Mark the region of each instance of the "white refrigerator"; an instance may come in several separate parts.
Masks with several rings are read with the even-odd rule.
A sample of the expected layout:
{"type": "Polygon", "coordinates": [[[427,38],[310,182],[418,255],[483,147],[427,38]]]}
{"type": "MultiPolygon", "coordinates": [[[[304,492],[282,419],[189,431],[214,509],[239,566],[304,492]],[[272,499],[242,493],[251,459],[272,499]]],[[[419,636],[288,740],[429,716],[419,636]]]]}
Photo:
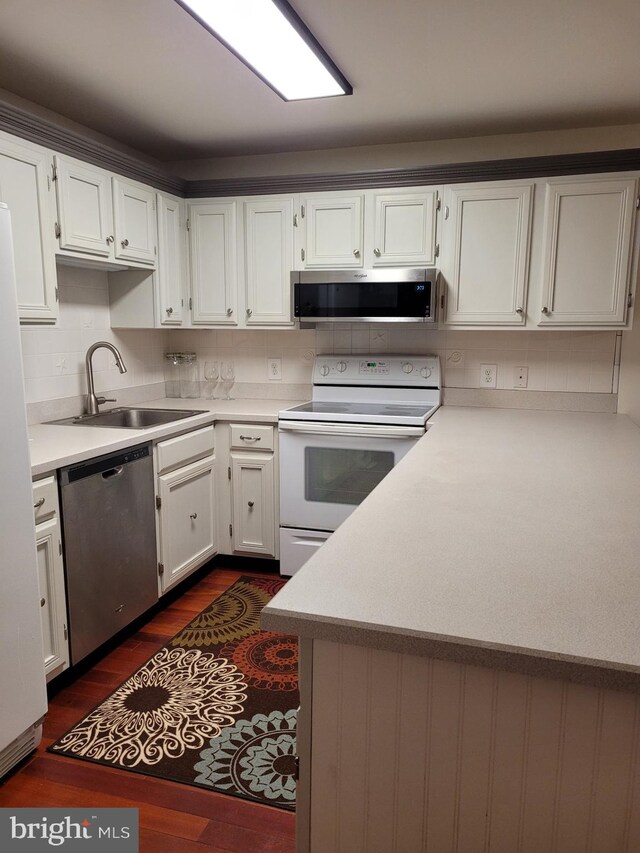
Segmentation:
{"type": "Polygon", "coordinates": [[[0,202],[0,778],[37,746],[41,738],[41,722],[47,710],[47,700],[39,609],[38,575],[26,412],[10,216],[7,206],[0,202]]]}

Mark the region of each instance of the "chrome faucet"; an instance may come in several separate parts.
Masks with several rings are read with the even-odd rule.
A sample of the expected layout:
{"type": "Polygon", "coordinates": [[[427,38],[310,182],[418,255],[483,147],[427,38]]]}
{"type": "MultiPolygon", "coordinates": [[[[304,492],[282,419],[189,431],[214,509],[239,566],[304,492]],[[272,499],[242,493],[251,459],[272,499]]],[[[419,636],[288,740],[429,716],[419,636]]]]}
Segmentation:
{"type": "Polygon", "coordinates": [[[95,351],[100,348],[105,348],[111,351],[114,355],[116,364],[121,374],[124,374],[127,370],[122,357],[117,348],[109,342],[102,341],[98,341],[88,349],[85,360],[88,392],[86,399],[86,414],[94,415],[99,413],[99,405],[108,402],[117,402],[112,398],[98,397],[95,393],[92,361],[92,357],[95,351]]]}

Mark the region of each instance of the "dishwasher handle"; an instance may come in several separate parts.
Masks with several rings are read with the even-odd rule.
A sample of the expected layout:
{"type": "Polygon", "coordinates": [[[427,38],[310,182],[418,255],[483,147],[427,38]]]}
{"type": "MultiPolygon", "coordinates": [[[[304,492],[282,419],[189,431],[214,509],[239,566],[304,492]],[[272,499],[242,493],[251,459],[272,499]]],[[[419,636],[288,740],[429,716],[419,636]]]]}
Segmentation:
{"type": "Polygon", "coordinates": [[[101,475],[103,480],[108,480],[121,474],[127,464],[149,457],[151,453],[151,445],[150,443],[96,458],[61,469],[60,482],[63,488],[73,483],[91,476],[101,475]]]}

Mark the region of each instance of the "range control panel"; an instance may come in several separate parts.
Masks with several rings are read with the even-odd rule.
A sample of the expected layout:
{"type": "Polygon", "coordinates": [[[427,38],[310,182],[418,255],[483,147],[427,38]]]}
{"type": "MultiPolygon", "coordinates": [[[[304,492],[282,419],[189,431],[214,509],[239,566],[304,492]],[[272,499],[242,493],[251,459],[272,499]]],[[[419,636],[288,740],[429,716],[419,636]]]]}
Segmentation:
{"type": "Polygon", "coordinates": [[[396,387],[440,387],[440,365],[438,356],[406,355],[358,355],[318,355],[314,365],[313,383],[317,385],[384,385],[396,387]]]}

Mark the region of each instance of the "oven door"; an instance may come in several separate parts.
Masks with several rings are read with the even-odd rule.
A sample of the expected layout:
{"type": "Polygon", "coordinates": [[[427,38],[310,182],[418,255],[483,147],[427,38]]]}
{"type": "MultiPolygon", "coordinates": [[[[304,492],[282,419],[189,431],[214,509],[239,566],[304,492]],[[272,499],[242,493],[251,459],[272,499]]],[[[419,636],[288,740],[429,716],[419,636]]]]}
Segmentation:
{"type": "Polygon", "coordinates": [[[355,425],[289,421],[281,421],[279,425],[280,441],[280,522],[282,526],[316,530],[333,531],[343,522],[424,434],[424,428],[416,427],[355,425]]]}

